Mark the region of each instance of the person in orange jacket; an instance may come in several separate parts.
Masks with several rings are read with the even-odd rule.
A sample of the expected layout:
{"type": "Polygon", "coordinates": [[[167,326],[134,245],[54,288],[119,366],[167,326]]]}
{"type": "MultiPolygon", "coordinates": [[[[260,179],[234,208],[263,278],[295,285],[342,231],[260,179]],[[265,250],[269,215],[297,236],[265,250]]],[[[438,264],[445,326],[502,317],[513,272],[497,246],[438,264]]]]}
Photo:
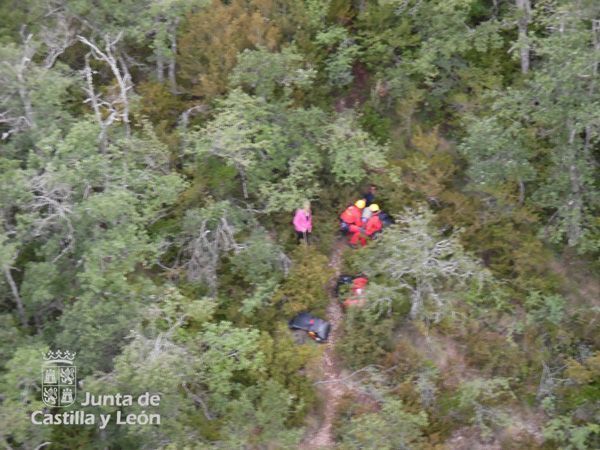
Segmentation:
{"type": "Polygon", "coordinates": [[[374,234],[380,231],[383,226],[381,221],[379,217],[380,208],[377,204],[373,204],[368,207],[372,213],[371,217],[367,220],[363,227],[359,227],[358,230],[353,231],[353,234],[349,241],[350,245],[355,246],[360,240],[361,246],[366,246],[366,239],[363,235],[363,233],[367,236],[372,238],[374,234]]]}
{"type": "Polygon", "coordinates": [[[363,226],[362,217],[362,211],[365,207],[366,203],[364,199],[360,199],[355,202],[354,205],[350,205],[340,216],[340,227],[342,231],[347,232],[354,233],[359,230],[363,226]]]}

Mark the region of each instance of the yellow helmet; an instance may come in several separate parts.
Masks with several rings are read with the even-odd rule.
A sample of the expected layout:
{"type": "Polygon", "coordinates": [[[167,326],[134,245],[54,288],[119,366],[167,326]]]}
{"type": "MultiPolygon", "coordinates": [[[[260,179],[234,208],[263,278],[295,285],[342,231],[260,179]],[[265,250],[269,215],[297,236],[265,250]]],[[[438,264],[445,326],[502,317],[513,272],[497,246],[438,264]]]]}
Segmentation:
{"type": "Polygon", "coordinates": [[[355,202],[355,206],[360,209],[361,209],[365,208],[366,204],[366,201],[364,199],[360,199],[355,202]]]}
{"type": "Polygon", "coordinates": [[[380,210],[379,206],[376,204],[371,204],[369,207],[369,209],[373,212],[379,212],[380,210]]]}

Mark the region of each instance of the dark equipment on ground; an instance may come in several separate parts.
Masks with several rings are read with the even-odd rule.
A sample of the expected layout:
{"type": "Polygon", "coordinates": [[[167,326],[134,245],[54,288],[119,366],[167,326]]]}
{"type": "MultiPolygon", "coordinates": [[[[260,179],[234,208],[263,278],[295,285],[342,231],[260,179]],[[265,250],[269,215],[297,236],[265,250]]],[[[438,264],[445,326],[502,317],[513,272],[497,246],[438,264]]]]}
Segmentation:
{"type": "Polygon", "coordinates": [[[340,292],[340,288],[343,286],[352,284],[354,277],[355,276],[342,274],[338,278],[336,285],[335,292],[336,296],[339,296],[340,292]]]}
{"type": "Polygon", "coordinates": [[[394,219],[388,214],[384,212],[381,212],[379,216],[383,226],[383,228],[385,228],[395,223],[394,219]]]}
{"type": "Polygon", "coordinates": [[[331,327],[330,323],[322,319],[313,316],[307,312],[304,312],[299,314],[289,321],[288,324],[290,329],[301,330],[306,331],[311,338],[318,342],[324,342],[327,340],[331,327]]]}

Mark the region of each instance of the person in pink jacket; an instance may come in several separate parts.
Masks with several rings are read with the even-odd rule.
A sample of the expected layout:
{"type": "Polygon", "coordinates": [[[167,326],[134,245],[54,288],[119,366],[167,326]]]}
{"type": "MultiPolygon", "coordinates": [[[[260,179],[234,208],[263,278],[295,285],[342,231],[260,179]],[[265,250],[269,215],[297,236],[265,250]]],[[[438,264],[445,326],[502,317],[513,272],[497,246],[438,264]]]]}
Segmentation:
{"type": "Polygon", "coordinates": [[[297,243],[299,243],[303,240],[308,245],[310,233],[312,232],[312,215],[309,201],[305,201],[302,208],[297,209],[294,216],[293,223],[296,234],[297,239],[297,243]]]}

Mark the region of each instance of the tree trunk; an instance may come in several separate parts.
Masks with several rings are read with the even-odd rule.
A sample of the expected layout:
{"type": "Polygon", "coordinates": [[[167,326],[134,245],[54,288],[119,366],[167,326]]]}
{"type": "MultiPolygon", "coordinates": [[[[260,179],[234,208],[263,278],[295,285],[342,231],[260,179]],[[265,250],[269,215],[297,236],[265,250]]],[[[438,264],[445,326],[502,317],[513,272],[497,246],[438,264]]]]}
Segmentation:
{"type": "Polygon", "coordinates": [[[410,320],[414,320],[418,317],[420,312],[422,308],[422,294],[421,290],[418,285],[413,292],[411,298],[412,302],[411,307],[409,314],[410,320]]]}
{"type": "Polygon", "coordinates": [[[35,129],[36,125],[34,115],[30,94],[27,84],[26,73],[30,70],[29,66],[35,53],[35,49],[31,44],[32,34],[29,34],[23,41],[23,53],[21,57],[21,61],[14,68],[18,83],[18,91],[24,110],[25,117],[31,129],[35,129]]]}
{"type": "Polygon", "coordinates": [[[591,133],[592,133],[591,129],[591,125],[586,125],[584,131],[584,138],[583,153],[584,159],[587,165],[591,160],[591,164],[595,164],[590,156],[590,145],[591,133]]]}
{"type": "MultiPolygon", "coordinates": [[[[592,31],[594,47],[596,51],[596,55],[600,52],[600,20],[592,20],[592,31]]],[[[592,65],[592,70],[593,78],[597,77],[598,71],[598,58],[596,57],[595,58],[592,65]]]]}
{"type": "Polygon", "coordinates": [[[21,71],[17,75],[19,86],[18,90],[20,98],[23,104],[26,119],[30,128],[35,129],[36,125],[33,112],[33,109],[30,98],[29,93],[26,87],[26,82],[21,71]]]}
{"type": "Polygon", "coordinates": [[[524,183],[520,177],[518,180],[519,192],[519,194],[518,205],[521,206],[523,205],[525,198],[525,187],[524,183]]]}
{"type": "Polygon", "coordinates": [[[493,5],[492,14],[493,18],[497,18],[498,14],[498,0],[494,0],[492,1],[493,5]]]}
{"type": "Polygon", "coordinates": [[[247,183],[246,174],[243,168],[241,168],[239,169],[242,182],[242,187],[244,199],[248,199],[248,190],[247,183]]]}
{"type": "Polygon", "coordinates": [[[16,284],[13,278],[9,267],[5,266],[4,265],[3,269],[5,276],[10,287],[17,307],[19,317],[22,324],[25,329],[28,325],[24,307],[16,284]]]}
{"type": "MultiPolygon", "coordinates": [[[[104,52],[95,44],[79,34],[78,39],[90,48],[92,56],[96,59],[104,61],[110,68],[116,80],[119,87],[119,102],[114,102],[119,104],[120,110],[118,114],[125,127],[126,137],[131,137],[131,129],[129,115],[129,102],[128,91],[133,88],[132,78],[130,74],[125,60],[117,51],[116,45],[120,40],[122,36],[122,31],[112,41],[109,35],[104,36],[105,44],[104,52]]],[[[110,117],[111,124],[114,117],[110,117]]],[[[110,122],[107,119],[104,123],[110,122]]]]}
{"type": "Polygon", "coordinates": [[[516,0],[516,5],[519,12],[518,27],[520,56],[521,64],[521,70],[523,74],[527,74],[529,70],[530,60],[530,48],[527,33],[531,11],[530,0],[516,0]]]}
{"type": "Polygon", "coordinates": [[[176,18],[171,24],[169,28],[170,45],[171,51],[168,69],[168,74],[170,89],[173,94],[177,94],[176,67],[177,43],[177,29],[179,22],[179,18],[176,18]]]}
{"type": "Polygon", "coordinates": [[[568,170],[571,190],[567,206],[568,214],[567,222],[568,220],[567,233],[568,245],[572,247],[578,244],[582,234],[582,215],[583,201],[582,197],[583,193],[579,169],[577,165],[577,153],[575,143],[576,130],[573,126],[570,131],[569,136],[569,146],[570,158],[568,170]]]}
{"type": "Polygon", "coordinates": [[[122,115],[122,119],[125,126],[126,135],[129,139],[131,135],[131,129],[129,115],[129,110],[130,108],[128,94],[129,89],[133,87],[132,78],[130,74],[124,58],[120,55],[116,58],[113,71],[120,87],[120,96],[123,110],[122,115]],[[117,61],[120,63],[123,74],[118,70],[117,61]]]}
{"type": "Polygon", "coordinates": [[[107,129],[108,125],[102,117],[97,96],[94,89],[93,80],[93,74],[89,62],[90,52],[84,56],[85,65],[83,71],[87,86],[85,89],[88,96],[88,100],[94,112],[95,119],[100,127],[99,139],[100,153],[105,154],[107,149],[107,129]]]}
{"type": "Polygon", "coordinates": [[[156,74],[157,80],[160,84],[164,83],[164,57],[158,49],[156,52],[156,74]]]}

